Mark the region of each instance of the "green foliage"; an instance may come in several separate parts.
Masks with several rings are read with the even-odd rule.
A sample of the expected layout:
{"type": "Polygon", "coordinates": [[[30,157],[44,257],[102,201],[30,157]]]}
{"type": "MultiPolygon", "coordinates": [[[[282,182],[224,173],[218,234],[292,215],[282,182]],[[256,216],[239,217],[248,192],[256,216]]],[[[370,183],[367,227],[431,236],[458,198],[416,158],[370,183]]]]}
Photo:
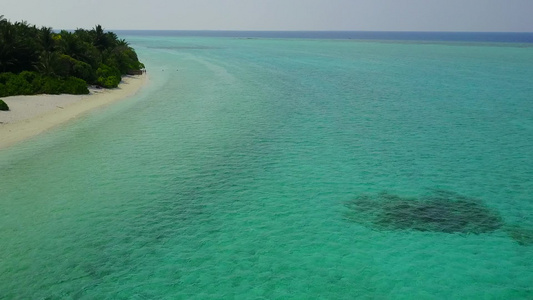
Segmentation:
{"type": "Polygon", "coordinates": [[[89,91],[87,87],[87,83],[83,80],[79,78],[73,77],[68,77],[62,84],[62,89],[61,93],[72,94],[89,94],[89,91]]]}
{"type": "Polygon", "coordinates": [[[86,81],[73,77],[62,79],[58,77],[44,76],[36,72],[25,71],[17,75],[12,73],[4,73],[0,74],[0,97],[19,95],[44,94],[60,94],[64,93],[69,94],[88,94],[89,92],[86,81]]]}
{"type": "Polygon", "coordinates": [[[77,60],[82,61],[90,65],[94,70],[98,67],[102,59],[100,51],[90,42],[90,37],[85,36],[89,34],[86,30],[78,29],[73,33],[62,30],[60,34],[60,46],[61,52],[66,54],[77,60]]]}
{"type": "Polygon", "coordinates": [[[3,84],[0,88],[0,97],[3,97],[15,95],[29,95],[33,94],[33,87],[29,82],[25,80],[23,76],[18,75],[11,73],[2,73],[0,76],[0,84],[3,84]]]}
{"type": "Polygon", "coordinates": [[[74,60],[74,64],[72,66],[72,73],[71,71],[72,76],[85,80],[87,82],[94,83],[96,78],[95,72],[94,72],[92,66],[82,61],[76,60],[74,60]]]}
{"type": "Polygon", "coordinates": [[[54,70],[52,74],[59,77],[68,77],[71,71],[72,60],[73,60],[70,56],[63,54],[61,54],[56,57],[54,62],[53,67],[54,70]]]}
{"type": "Polygon", "coordinates": [[[107,58],[105,62],[108,65],[116,67],[122,74],[125,74],[132,70],[140,70],[142,67],[138,60],[136,53],[129,47],[122,46],[124,47],[119,47],[115,48],[111,53],[107,53],[107,58]]]}
{"type": "Polygon", "coordinates": [[[28,95],[35,94],[36,90],[32,84],[32,82],[36,76],[40,77],[39,73],[25,71],[17,75],[12,73],[0,73],[0,97],[4,97],[16,95],[28,95]]]}
{"type": "Polygon", "coordinates": [[[24,78],[27,82],[32,83],[35,79],[40,77],[40,74],[39,74],[35,72],[28,71],[24,71],[19,74],[20,77],[24,78]]]}
{"type": "Polygon", "coordinates": [[[98,69],[97,68],[96,75],[99,77],[104,77],[115,76],[119,77],[122,75],[121,74],[120,70],[115,67],[112,67],[105,64],[101,64],[98,69]]]}
{"type": "Polygon", "coordinates": [[[35,69],[44,75],[52,75],[57,72],[57,68],[59,64],[58,53],[47,52],[43,52],[39,57],[39,62],[35,65],[35,69]]]}
{"type": "Polygon", "coordinates": [[[0,20],[0,72],[9,72],[18,73],[25,70],[31,70],[37,62],[39,58],[39,53],[41,49],[37,38],[39,31],[35,26],[31,26],[24,22],[12,23],[2,18],[0,20]]]}
{"type": "Polygon", "coordinates": [[[101,64],[99,68],[97,70],[96,75],[98,76],[97,83],[99,85],[106,88],[113,88],[117,87],[121,80],[121,74],[120,70],[115,67],[111,67],[107,65],[103,64],[101,64]]]}
{"type": "Polygon", "coordinates": [[[87,87],[87,83],[83,80],[75,77],[70,77],[65,80],[60,79],[52,77],[44,77],[41,82],[40,93],[49,94],[88,94],[89,92],[87,87]]]}
{"type": "Polygon", "coordinates": [[[10,110],[7,104],[1,99],[0,100],[0,111],[8,111],[10,110]]]}
{"type": "Polygon", "coordinates": [[[2,17],[0,21],[0,96],[42,93],[88,93],[87,88],[81,89],[81,82],[98,85],[108,88],[117,87],[121,80],[121,76],[135,70],[143,69],[144,65],[140,63],[134,49],[130,47],[126,41],[121,39],[113,32],[106,32],[99,24],[90,30],[78,29],[73,32],[63,31],[56,33],[49,27],[38,28],[23,22],[13,23],[2,17]]]}
{"type": "Polygon", "coordinates": [[[89,82],[94,82],[96,76],[91,66],[85,62],[77,60],[68,55],[62,54],[57,61],[55,75],[59,76],[64,78],[74,76],[89,82]]]}
{"type": "Polygon", "coordinates": [[[43,77],[40,83],[40,93],[47,94],[60,94],[61,92],[61,82],[62,81],[57,78],[51,77],[43,77]]]}
{"type": "Polygon", "coordinates": [[[0,73],[0,84],[6,84],[6,83],[13,74],[11,73],[0,73]]]}
{"type": "Polygon", "coordinates": [[[118,77],[114,76],[111,76],[107,77],[99,77],[97,81],[97,84],[105,88],[116,88],[120,82],[121,79],[118,77]]]}

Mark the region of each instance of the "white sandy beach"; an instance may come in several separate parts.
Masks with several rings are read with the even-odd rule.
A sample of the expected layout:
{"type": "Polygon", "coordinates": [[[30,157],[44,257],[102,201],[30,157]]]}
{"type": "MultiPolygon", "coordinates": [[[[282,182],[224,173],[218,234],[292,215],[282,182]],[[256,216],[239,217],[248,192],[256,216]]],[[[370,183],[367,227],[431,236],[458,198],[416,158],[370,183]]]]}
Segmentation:
{"type": "Polygon", "coordinates": [[[58,125],[66,122],[82,115],[93,109],[124,99],[137,93],[148,81],[147,75],[141,75],[139,76],[127,76],[123,77],[119,87],[114,89],[101,89],[91,88],[89,95],[43,95],[21,96],[14,96],[2,98],[9,106],[10,111],[0,111],[0,149],[13,145],[23,140],[33,137],[58,125]]]}

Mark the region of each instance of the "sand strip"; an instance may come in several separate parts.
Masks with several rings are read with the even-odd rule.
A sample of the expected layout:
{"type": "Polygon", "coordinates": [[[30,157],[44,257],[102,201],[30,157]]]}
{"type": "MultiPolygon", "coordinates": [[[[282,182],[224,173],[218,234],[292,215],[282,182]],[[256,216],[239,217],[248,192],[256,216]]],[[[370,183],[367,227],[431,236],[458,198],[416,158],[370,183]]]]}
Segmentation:
{"type": "Polygon", "coordinates": [[[143,86],[147,83],[148,79],[146,75],[128,76],[123,77],[119,87],[114,89],[102,89],[90,88],[90,95],[43,95],[21,96],[14,96],[2,98],[9,106],[10,111],[0,111],[0,149],[13,145],[19,142],[35,136],[56,126],[66,122],[82,115],[93,109],[101,107],[136,94],[140,89],[143,86]]]}

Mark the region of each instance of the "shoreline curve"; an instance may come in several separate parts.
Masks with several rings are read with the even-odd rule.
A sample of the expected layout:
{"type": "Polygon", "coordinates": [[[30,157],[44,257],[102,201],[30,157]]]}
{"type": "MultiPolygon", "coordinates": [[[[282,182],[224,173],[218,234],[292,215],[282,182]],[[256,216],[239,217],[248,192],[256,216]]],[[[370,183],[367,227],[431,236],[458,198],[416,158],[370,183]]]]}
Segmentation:
{"type": "Polygon", "coordinates": [[[86,95],[43,95],[13,96],[2,98],[10,107],[10,111],[0,111],[0,149],[9,147],[23,141],[34,137],[59,125],[77,118],[97,108],[104,107],[112,103],[125,99],[134,95],[143,87],[148,83],[148,77],[145,73],[144,75],[124,76],[118,87],[113,89],[103,89],[89,88],[90,94],[86,95]]]}

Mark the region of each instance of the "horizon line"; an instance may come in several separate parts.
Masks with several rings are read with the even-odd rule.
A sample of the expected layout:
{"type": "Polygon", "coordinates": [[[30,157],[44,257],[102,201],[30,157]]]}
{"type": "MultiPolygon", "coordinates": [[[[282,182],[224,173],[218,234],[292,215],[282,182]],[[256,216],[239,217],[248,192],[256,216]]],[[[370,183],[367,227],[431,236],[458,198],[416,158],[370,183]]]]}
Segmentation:
{"type": "Polygon", "coordinates": [[[132,31],[184,31],[197,32],[201,31],[206,32],[375,32],[398,33],[404,32],[407,33],[528,33],[533,34],[533,31],[469,31],[465,31],[427,30],[242,30],[210,29],[111,29],[109,30],[132,31]]]}
{"type": "MultiPolygon", "coordinates": [[[[510,33],[533,34],[533,31],[475,31],[461,30],[457,31],[447,30],[275,30],[253,29],[249,30],[233,29],[120,29],[116,28],[108,29],[104,28],[105,31],[171,31],[194,32],[369,32],[376,33],[374,32],[393,33],[510,33]]],[[[79,27],[75,29],[67,29],[63,28],[59,29],[52,29],[55,30],[68,30],[85,29],[83,28],[79,27]]]]}

